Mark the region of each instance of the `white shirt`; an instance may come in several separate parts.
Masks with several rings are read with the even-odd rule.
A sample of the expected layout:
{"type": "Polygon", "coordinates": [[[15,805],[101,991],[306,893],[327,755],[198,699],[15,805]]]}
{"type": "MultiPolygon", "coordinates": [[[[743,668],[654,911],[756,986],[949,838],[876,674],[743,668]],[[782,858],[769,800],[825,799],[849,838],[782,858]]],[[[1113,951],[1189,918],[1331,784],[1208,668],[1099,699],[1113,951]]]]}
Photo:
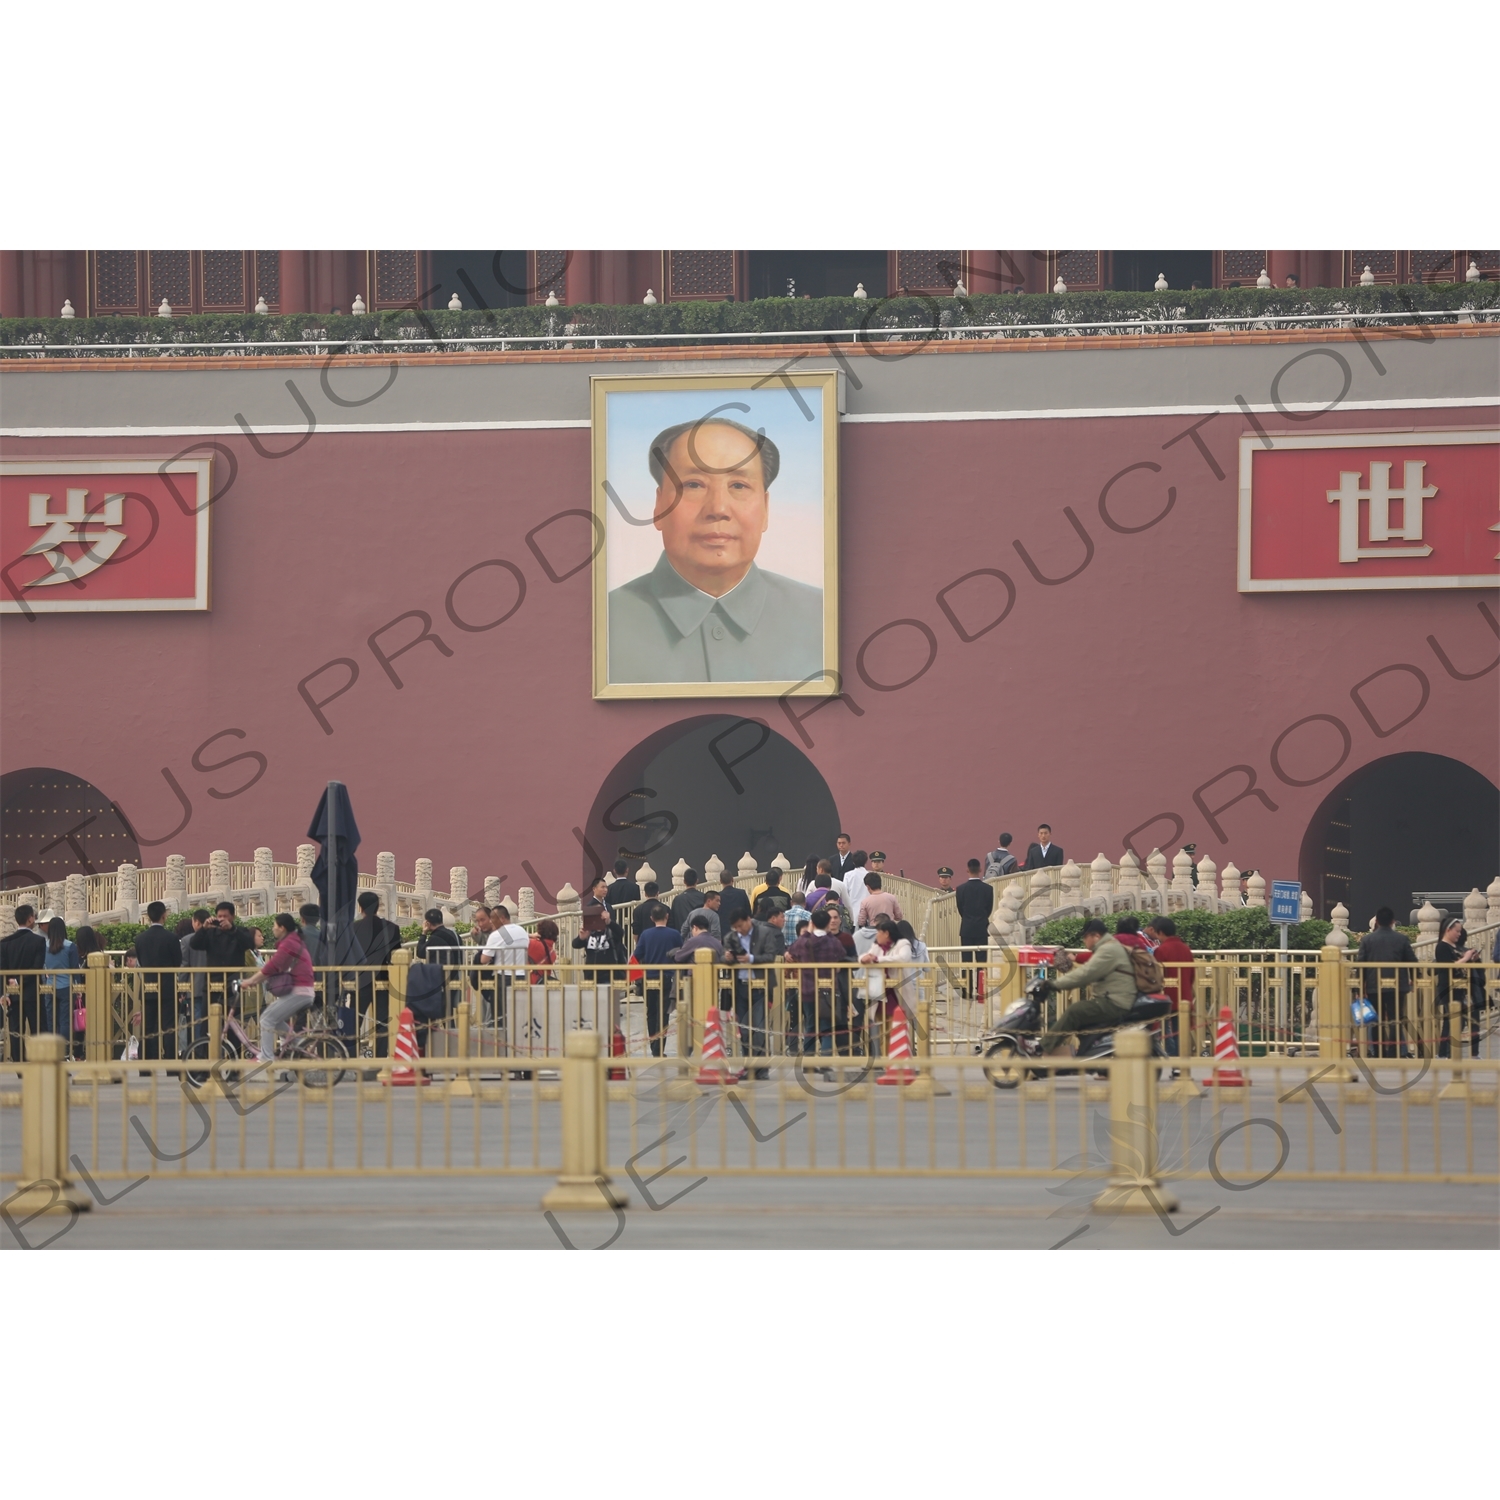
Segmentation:
{"type": "Polygon", "coordinates": [[[524,971],[530,937],[519,924],[510,923],[497,928],[489,935],[483,951],[494,956],[488,960],[497,968],[514,972],[524,971]]]}
{"type": "Polygon", "coordinates": [[[850,870],[842,883],[846,902],[846,909],[850,921],[854,922],[860,904],[868,893],[864,883],[864,878],[867,872],[866,867],[862,866],[850,870]]]}

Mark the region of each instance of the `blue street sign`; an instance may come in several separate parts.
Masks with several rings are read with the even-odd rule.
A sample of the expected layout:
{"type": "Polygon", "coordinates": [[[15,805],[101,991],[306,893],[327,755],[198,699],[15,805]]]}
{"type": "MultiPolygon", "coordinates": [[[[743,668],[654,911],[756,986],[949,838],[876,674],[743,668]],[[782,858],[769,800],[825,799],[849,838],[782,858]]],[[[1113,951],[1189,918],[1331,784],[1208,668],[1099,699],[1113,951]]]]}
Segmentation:
{"type": "Polygon", "coordinates": [[[1270,910],[1270,918],[1273,923],[1298,923],[1301,919],[1301,898],[1302,888],[1300,882],[1284,881],[1273,881],[1271,889],[1270,910]]]}

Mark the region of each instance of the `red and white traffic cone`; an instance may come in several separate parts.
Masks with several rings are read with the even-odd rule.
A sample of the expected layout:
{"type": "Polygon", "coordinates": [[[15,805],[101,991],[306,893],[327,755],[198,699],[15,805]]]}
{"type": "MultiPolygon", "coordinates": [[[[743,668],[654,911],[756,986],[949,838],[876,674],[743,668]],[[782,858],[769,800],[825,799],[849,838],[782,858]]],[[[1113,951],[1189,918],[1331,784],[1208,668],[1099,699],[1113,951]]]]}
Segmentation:
{"type": "Polygon", "coordinates": [[[404,1008],[399,1019],[399,1030],[391,1056],[390,1077],[384,1081],[390,1086],[409,1086],[428,1085],[432,1080],[426,1073],[419,1074],[411,1065],[411,1060],[420,1058],[421,1054],[416,1041],[413,1014],[409,1008],[404,1008]]]}
{"type": "Polygon", "coordinates": [[[889,1020],[889,1032],[888,1055],[894,1062],[875,1080],[878,1085],[909,1085],[917,1080],[918,1070],[896,1066],[895,1061],[912,1057],[911,1037],[904,1007],[897,1003],[889,1020]]]}
{"type": "Polygon", "coordinates": [[[725,1053],[720,1012],[717,1008],[710,1008],[706,1014],[703,1044],[702,1065],[695,1081],[700,1085],[731,1085],[740,1081],[743,1075],[730,1067],[725,1053]]]}
{"type": "Polygon", "coordinates": [[[1249,1080],[1235,1064],[1239,1061],[1239,1056],[1233,1016],[1229,1008],[1225,1007],[1220,1010],[1215,1043],[1214,1066],[1211,1076],[1204,1080],[1205,1086],[1233,1087],[1249,1087],[1249,1080]]]}
{"type": "MultiPolygon", "coordinates": [[[[611,1045],[611,1057],[618,1057],[626,1055],[626,1039],[622,1030],[618,1026],[614,1029],[611,1045]]],[[[607,1072],[607,1080],[612,1081],[624,1081],[628,1074],[624,1068],[609,1068],[607,1072]]]]}

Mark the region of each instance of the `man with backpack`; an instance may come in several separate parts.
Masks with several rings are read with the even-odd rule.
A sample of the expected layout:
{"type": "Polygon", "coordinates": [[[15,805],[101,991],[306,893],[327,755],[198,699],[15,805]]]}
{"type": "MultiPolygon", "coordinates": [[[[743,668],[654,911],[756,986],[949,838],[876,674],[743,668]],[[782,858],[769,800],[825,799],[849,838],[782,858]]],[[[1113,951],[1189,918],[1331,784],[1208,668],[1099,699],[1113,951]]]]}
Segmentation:
{"type": "Polygon", "coordinates": [[[1012,834],[1003,831],[999,837],[999,846],[987,854],[983,878],[987,879],[1014,873],[1020,866],[1010,849],[1012,834]]]}
{"type": "Polygon", "coordinates": [[[1122,1024],[1140,994],[1154,992],[1140,988],[1154,978],[1156,991],[1162,983],[1162,970],[1146,948],[1127,947],[1108,933],[1104,921],[1093,917],[1084,925],[1079,942],[1091,954],[1087,960],[1049,982],[1053,992],[1089,987],[1092,993],[1069,1006],[1040,1040],[1039,1050],[1043,1055],[1056,1049],[1068,1034],[1111,1030],[1122,1024]]]}

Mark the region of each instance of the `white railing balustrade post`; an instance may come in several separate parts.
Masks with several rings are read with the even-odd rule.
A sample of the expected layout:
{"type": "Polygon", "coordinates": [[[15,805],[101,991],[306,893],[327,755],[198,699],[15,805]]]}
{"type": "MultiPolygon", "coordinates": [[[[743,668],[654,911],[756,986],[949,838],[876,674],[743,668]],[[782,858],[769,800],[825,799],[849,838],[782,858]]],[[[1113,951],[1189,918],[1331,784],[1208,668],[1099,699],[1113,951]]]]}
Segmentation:
{"type": "Polygon", "coordinates": [[[125,863],[118,866],[116,905],[123,913],[123,920],[127,922],[136,922],[140,921],[139,910],[137,868],[134,864],[125,863]]]}
{"type": "Polygon", "coordinates": [[[1330,918],[1332,928],[1325,940],[1325,946],[1331,946],[1340,949],[1347,949],[1350,943],[1350,934],[1348,928],[1350,914],[1344,903],[1340,902],[1331,909],[1330,918]]]}
{"type": "Polygon", "coordinates": [[[1424,902],[1418,912],[1418,943],[1436,942],[1440,934],[1439,930],[1441,918],[1437,909],[1429,900],[1424,902]]]}
{"type": "Polygon", "coordinates": [[[1195,891],[1192,904],[1194,909],[1205,909],[1212,912],[1217,910],[1217,866],[1210,856],[1205,855],[1197,864],[1198,885],[1195,891]]]}
{"type": "Polygon", "coordinates": [[[65,880],[64,903],[63,915],[66,922],[72,928],[87,922],[89,916],[85,878],[81,873],[68,875],[65,880]]]}
{"type": "Polygon", "coordinates": [[[1464,899],[1463,906],[1465,927],[1472,932],[1485,924],[1486,912],[1486,903],[1484,895],[1475,886],[1464,899]]]}

